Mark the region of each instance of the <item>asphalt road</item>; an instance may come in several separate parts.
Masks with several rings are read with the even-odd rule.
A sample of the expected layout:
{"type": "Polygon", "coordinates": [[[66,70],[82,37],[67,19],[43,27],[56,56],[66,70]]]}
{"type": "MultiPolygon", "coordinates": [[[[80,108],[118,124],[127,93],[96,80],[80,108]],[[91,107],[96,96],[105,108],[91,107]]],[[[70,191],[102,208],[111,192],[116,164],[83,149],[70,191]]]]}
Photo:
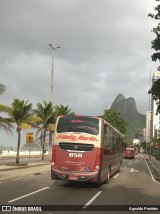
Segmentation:
{"type": "MultiPolygon", "coordinates": [[[[152,207],[160,204],[160,183],[154,180],[151,175],[150,170],[146,161],[143,155],[139,155],[133,160],[129,159],[125,159],[123,162],[120,173],[114,174],[110,180],[109,184],[104,184],[98,187],[93,184],[83,183],[72,183],[64,181],[52,181],[50,177],[50,171],[45,171],[41,173],[30,176],[23,177],[19,179],[7,181],[0,183],[0,204],[9,206],[12,205],[20,205],[25,207],[25,205],[33,205],[34,207],[40,205],[60,205],[61,211],[52,211],[40,212],[42,213],[55,214],[55,213],[59,214],[64,213],[63,209],[68,208],[64,205],[72,205],[74,209],[65,213],[73,214],[77,214],[96,213],[114,214],[119,213],[130,213],[133,211],[106,211],[102,209],[106,209],[105,205],[115,205],[117,206],[112,206],[118,209],[118,205],[129,205],[132,209],[134,205],[143,208],[147,205],[150,207],[152,207]],[[100,205],[94,209],[101,209],[104,211],[91,212],[87,210],[90,205],[100,205]],[[74,205],[78,205],[75,208],[74,205]]],[[[133,212],[136,213],[145,213],[152,214],[155,212],[153,211],[145,211],[133,212]]],[[[23,213],[18,211],[15,213],[23,213]]]]}

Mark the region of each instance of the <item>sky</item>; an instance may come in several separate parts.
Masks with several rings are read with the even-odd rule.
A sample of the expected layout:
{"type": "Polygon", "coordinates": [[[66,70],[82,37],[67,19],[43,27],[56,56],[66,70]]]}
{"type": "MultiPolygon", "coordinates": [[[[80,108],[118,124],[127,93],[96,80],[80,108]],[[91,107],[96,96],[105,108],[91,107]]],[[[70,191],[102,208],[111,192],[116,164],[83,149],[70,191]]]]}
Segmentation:
{"type": "MultiPolygon", "coordinates": [[[[4,94],[0,96],[0,103],[6,105],[11,105],[14,98],[22,99],[31,102],[35,108],[36,104],[45,101],[50,101],[51,85],[52,51],[48,48],[51,43],[55,49],[58,46],[62,47],[54,51],[53,82],[53,105],[68,105],[76,114],[93,115],[102,115],[104,109],[109,108],[118,94],[122,93],[126,98],[133,97],[136,102],[138,111],[144,115],[148,109],[149,96],[148,95],[150,76],[150,72],[154,72],[157,67],[156,63],[151,61],[151,56],[154,50],[151,49],[151,42],[155,37],[152,30],[157,24],[155,20],[148,17],[148,13],[155,13],[154,7],[158,4],[155,0],[135,0],[133,1],[123,0],[32,0],[28,1],[24,0],[0,0],[0,83],[4,83],[7,88],[4,94]]],[[[0,130],[1,137],[0,141],[0,145],[13,145],[16,141],[16,132],[13,138],[0,130]]]]}

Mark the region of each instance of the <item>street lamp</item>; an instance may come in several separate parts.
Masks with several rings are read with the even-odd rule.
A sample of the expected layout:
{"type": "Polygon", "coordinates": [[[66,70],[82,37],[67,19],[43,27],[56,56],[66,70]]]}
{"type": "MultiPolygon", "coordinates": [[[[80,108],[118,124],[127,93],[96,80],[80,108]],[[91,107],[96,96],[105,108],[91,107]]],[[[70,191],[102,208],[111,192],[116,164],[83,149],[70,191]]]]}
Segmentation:
{"type": "Polygon", "coordinates": [[[49,44],[49,49],[51,49],[52,53],[52,60],[51,75],[51,85],[50,98],[50,102],[53,103],[53,80],[54,66],[54,54],[56,50],[57,49],[61,47],[59,46],[55,47],[54,48],[52,44],[49,44]]]}
{"type": "MultiPolygon", "coordinates": [[[[50,101],[53,105],[53,80],[54,66],[54,54],[56,50],[57,49],[61,47],[59,46],[55,47],[54,48],[52,44],[49,44],[49,49],[51,49],[52,53],[52,59],[51,74],[51,86],[50,97],[50,101]]],[[[51,154],[52,140],[52,133],[50,130],[49,137],[49,141],[48,156],[49,160],[51,160],[51,154]]]]}

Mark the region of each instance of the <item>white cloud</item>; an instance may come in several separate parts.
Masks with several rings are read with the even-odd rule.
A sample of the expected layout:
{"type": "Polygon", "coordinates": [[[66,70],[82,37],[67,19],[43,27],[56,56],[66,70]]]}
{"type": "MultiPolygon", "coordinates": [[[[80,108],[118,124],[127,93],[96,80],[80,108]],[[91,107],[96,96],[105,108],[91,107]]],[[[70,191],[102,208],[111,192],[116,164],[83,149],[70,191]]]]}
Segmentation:
{"type": "Polygon", "coordinates": [[[54,65],[54,103],[68,105],[74,111],[78,113],[93,115],[98,115],[102,113],[104,108],[109,108],[115,98],[119,93],[123,93],[125,97],[134,97],[136,101],[138,110],[144,114],[148,108],[148,95],[149,73],[150,67],[153,72],[157,65],[151,62],[151,40],[155,37],[151,31],[156,24],[156,22],[147,16],[149,12],[154,12],[154,8],[157,3],[153,0],[130,1],[126,0],[93,0],[50,0],[46,1],[40,0],[29,1],[23,0],[1,0],[0,5],[0,71],[1,77],[0,82],[4,83],[7,87],[7,91],[1,97],[1,103],[9,105],[14,97],[28,100],[34,104],[50,99],[51,58],[51,50],[48,49],[48,44],[51,43],[56,46],[62,46],[56,51],[54,65]]]}

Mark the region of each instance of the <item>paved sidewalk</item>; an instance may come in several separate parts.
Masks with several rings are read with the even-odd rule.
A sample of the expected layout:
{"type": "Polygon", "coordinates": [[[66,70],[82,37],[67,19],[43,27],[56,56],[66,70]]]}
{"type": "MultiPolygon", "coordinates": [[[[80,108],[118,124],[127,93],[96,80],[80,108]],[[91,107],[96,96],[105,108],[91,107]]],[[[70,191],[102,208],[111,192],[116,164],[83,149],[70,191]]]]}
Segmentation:
{"type": "Polygon", "coordinates": [[[160,181],[160,161],[155,159],[155,157],[151,156],[151,159],[148,159],[149,166],[151,167],[153,173],[156,180],[159,181],[160,181]]]}
{"type": "Polygon", "coordinates": [[[12,164],[0,165],[0,182],[14,179],[30,175],[37,174],[44,172],[50,171],[51,163],[50,161],[46,160],[42,161],[39,161],[26,163],[22,163],[18,165],[14,164],[12,164]]]}

